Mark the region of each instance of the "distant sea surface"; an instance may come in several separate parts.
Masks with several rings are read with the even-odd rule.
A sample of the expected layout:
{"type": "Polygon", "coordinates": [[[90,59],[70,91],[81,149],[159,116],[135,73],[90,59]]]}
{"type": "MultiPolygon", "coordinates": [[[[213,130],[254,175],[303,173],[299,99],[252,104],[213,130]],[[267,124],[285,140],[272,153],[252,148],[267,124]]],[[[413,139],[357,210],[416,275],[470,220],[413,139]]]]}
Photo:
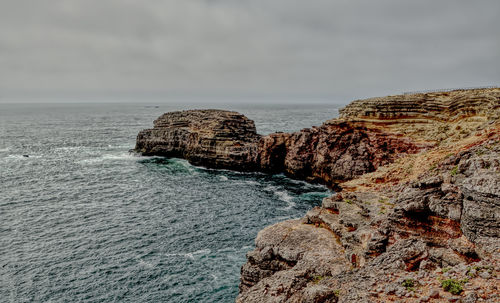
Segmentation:
{"type": "Polygon", "coordinates": [[[321,203],[322,198],[332,193],[324,187],[290,179],[284,176],[205,169],[190,165],[186,160],[134,156],[127,151],[134,147],[136,135],[142,129],[152,127],[152,121],[165,112],[182,109],[214,107],[239,111],[255,121],[259,133],[265,134],[277,131],[295,131],[321,123],[338,115],[338,105],[225,105],[115,104],[0,104],[0,302],[234,302],[238,292],[240,266],[244,265],[246,253],[254,248],[254,240],[259,230],[279,221],[303,216],[307,210],[321,203]]]}

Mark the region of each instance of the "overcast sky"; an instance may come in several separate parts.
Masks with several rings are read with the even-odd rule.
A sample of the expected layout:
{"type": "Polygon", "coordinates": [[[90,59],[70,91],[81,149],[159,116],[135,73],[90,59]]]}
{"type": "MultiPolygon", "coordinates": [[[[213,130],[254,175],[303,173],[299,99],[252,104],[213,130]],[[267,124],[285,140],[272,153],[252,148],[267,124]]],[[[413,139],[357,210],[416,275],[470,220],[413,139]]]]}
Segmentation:
{"type": "Polygon", "coordinates": [[[343,100],[426,89],[500,85],[500,0],[411,0],[199,0],[0,0],[0,97],[83,96],[105,97],[112,96],[192,96],[212,98],[223,96],[230,98],[317,98],[343,100]]]}

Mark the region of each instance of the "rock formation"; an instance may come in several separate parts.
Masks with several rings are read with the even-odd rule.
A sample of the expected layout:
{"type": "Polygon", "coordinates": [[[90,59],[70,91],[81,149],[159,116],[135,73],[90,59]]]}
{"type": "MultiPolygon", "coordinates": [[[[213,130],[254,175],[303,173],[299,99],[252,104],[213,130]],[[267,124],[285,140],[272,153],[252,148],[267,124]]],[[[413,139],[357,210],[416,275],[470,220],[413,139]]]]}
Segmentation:
{"type": "Polygon", "coordinates": [[[290,134],[278,133],[262,136],[257,135],[252,122],[237,113],[221,111],[189,111],[166,114],[155,121],[155,128],[141,132],[138,137],[136,150],[149,154],[183,157],[195,164],[215,167],[272,172],[283,172],[292,177],[325,184],[338,188],[338,193],[323,200],[322,206],[310,210],[303,218],[282,222],[266,228],[257,234],[256,249],[247,254],[247,262],[241,269],[240,293],[236,302],[458,302],[499,302],[500,240],[500,88],[491,88],[392,96],[355,101],[340,111],[340,117],[326,122],[322,125],[290,134]]]}
{"type": "Polygon", "coordinates": [[[154,128],[141,131],[138,135],[135,150],[145,155],[156,155],[183,158],[196,165],[201,165],[213,168],[223,168],[239,170],[255,170],[255,160],[257,153],[257,145],[260,137],[256,132],[255,123],[239,113],[219,110],[190,110],[166,113],[154,121],[154,128]]]}
{"type": "Polygon", "coordinates": [[[463,284],[462,298],[472,294],[491,302],[498,298],[498,281],[494,277],[498,275],[500,268],[500,143],[500,132],[496,131],[489,140],[445,159],[415,180],[376,191],[344,191],[324,200],[321,207],[311,209],[303,219],[286,221],[264,229],[257,237],[255,250],[247,254],[248,261],[242,268],[239,302],[426,302],[431,291],[436,291],[441,300],[459,298],[443,290],[440,281],[451,279],[463,284]]]}
{"type": "MultiPolygon", "coordinates": [[[[362,126],[365,133],[394,137],[397,141],[385,141],[389,146],[384,148],[395,153],[372,172],[357,176],[351,175],[352,180],[340,182],[341,192],[323,200],[322,206],[312,209],[302,219],[285,221],[266,228],[257,235],[255,250],[247,254],[247,263],[242,267],[239,302],[459,302],[495,302],[499,300],[500,234],[500,89],[395,96],[356,101],[342,110],[339,119],[329,121],[320,128],[349,124],[351,129],[362,126]],[[397,154],[402,138],[416,148],[407,154],[397,154]]],[[[375,155],[386,156],[383,148],[371,146],[375,155]]]]}

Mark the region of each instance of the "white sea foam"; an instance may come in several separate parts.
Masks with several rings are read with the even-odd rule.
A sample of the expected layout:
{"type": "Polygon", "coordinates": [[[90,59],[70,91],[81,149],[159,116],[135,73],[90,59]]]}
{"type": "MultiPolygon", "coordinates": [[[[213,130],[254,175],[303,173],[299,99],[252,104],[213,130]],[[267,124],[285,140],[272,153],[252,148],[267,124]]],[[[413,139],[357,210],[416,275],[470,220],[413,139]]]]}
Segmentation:
{"type": "Polygon", "coordinates": [[[293,202],[293,197],[285,190],[284,190],[272,185],[269,185],[264,188],[265,191],[271,192],[281,200],[287,203],[287,206],[282,209],[284,210],[289,210],[296,206],[295,202],[293,202]]]}
{"type": "Polygon", "coordinates": [[[138,157],[132,154],[128,153],[123,153],[119,154],[105,154],[99,157],[92,158],[86,159],[79,161],[80,164],[93,164],[111,161],[134,161],[139,159],[138,157]]]}
{"type": "Polygon", "coordinates": [[[201,257],[210,253],[211,253],[211,250],[209,249],[201,249],[203,250],[198,250],[193,252],[187,253],[184,254],[185,257],[189,259],[194,260],[196,256],[197,257],[201,257]]]}
{"type": "Polygon", "coordinates": [[[233,252],[237,250],[233,247],[226,247],[224,248],[219,249],[218,248],[217,253],[226,252],[233,252]]]}
{"type": "Polygon", "coordinates": [[[222,181],[228,181],[228,177],[226,176],[221,175],[220,177],[219,175],[219,179],[222,181]]]}
{"type": "Polygon", "coordinates": [[[11,149],[7,147],[8,148],[0,148],[0,152],[7,152],[11,149]]]}
{"type": "Polygon", "coordinates": [[[277,196],[278,196],[279,199],[285,202],[292,202],[293,198],[288,192],[284,191],[277,191],[273,193],[277,196]]]}
{"type": "Polygon", "coordinates": [[[80,146],[63,146],[65,147],[60,147],[54,148],[55,150],[66,151],[77,151],[85,149],[95,148],[96,147],[80,146]]]}
{"type": "Polygon", "coordinates": [[[271,185],[266,186],[263,190],[269,192],[273,193],[278,190],[278,187],[271,185]]]}
{"type": "Polygon", "coordinates": [[[23,160],[25,158],[21,155],[8,155],[4,157],[1,157],[0,160],[2,162],[14,162],[23,160]]]}
{"type": "Polygon", "coordinates": [[[5,162],[11,162],[22,161],[32,159],[37,159],[43,157],[39,155],[28,155],[28,157],[23,156],[25,155],[15,154],[10,154],[7,156],[2,158],[1,160],[5,162]]]}
{"type": "Polygon", "coordinates": [[[150,263],[146,262],[140,258],[138,257],[136,257],[136,258],[141,266],[147,268],[153,268],[154,266],[150,263]]]}
{"type": "Polygon", "coordinates": [[[123,144],[121,145],[108,145],[108,148],[125,148],[129,149],[132,148],[130,144],[123,144]]]}

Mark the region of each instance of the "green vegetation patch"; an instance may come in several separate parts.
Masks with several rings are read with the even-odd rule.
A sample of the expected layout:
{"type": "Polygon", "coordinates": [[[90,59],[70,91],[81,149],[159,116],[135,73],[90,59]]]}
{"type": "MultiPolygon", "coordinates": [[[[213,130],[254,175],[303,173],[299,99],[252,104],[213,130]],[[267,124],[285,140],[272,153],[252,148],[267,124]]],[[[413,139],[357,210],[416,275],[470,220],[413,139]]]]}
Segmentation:
{"type": "Polygon", "coordinates": [[[316,277],[315,275],[312,279],[312,281],[315,285],[316,284],[318,283],[326,277],[319,275],[318,275],[316,277]]]}
{"type": "Polygon", "coordinates": [[[458,174],[458,166],[455,166],[452,170],[451,168],[450,175],[453,176],[454,176],[458,174]]]}
{"type": "Polygon", "coordinates": [[[451,293],[452,294],[456,295],[460,294],[463,290],[463,285],[468,281],[467,279],[461,280],[460,281],[455,279],[447,279],[442,281],[441,280],[441,285],[444,290],[451,293]]]}
{"type": "Polygon", "coordinates": [[[406,288],[409,291],[415,292],[415,287],[417,286],[417,282],[413,279],[406,279],[402,282],[402,286],[406,288]]]}

